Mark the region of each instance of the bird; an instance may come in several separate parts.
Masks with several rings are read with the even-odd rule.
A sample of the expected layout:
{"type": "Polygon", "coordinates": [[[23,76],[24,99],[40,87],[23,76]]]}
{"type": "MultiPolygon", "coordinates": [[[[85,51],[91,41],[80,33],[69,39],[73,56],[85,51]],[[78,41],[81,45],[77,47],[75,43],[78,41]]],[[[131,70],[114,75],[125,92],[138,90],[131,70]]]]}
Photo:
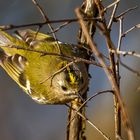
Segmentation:
{"type": "Polygon", "coordinates": [[[86,65],[83,61],[75,61],[77,57],[83,57],[83,51],[75,45],[71,44],[64,43],[57,40],[53,37],[49,35],[29,29],[23,29],[15,31],[15,35],[11,35],[5,31],[0,30],[0,65],[13,80],[36,102],[40,104],[64,104],[68,103],[77,98],[81,95],[87,90],[89,81],[88,73],[86,65]]]}

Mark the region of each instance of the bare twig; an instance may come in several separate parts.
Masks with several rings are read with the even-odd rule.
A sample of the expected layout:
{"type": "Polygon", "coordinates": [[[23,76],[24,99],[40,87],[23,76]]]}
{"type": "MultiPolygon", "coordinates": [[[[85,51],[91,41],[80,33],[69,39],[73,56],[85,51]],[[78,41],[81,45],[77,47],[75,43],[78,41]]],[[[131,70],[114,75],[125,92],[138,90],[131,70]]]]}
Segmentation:
{"type": "Polygon", "coordinates": [[[123,16],[129,12],[132,12],[130,11],[134,10],[138,8],[138,6],[135,6],[126,10],[116,17],[114,18],[117,19],[118,19],[123,16]]]}
{"type": "Polygon", "coordinates": [[[112,72],[108,69],[104,60],[104,59],[101,54],[96,47],[95,43],[92,40],[88,32],[84,22],[82,19],[82,17],[79,9],[76,9],[76,14],[79,19],[79,22],[83,31],[85,36],[87,39],[89,43],[90,47],[96,56],[98,60],[102,66],[104,70],[105,71],[108,78],[111,84],[114,89],[114,93],[116,96],[119,103],[119,105],[121,109],[123,119],[123,123],[125,127],[126,131],[128,135],[129,140],[134,140],[134,134],[131,123],[129,119],[128,115],[126,111],[126,109],[122,100],[121,95],[120,97],[120,92],[118,86],[114,77],[112,74],[112,72]]]}
{"type": "MultiPolygon", "coordinates": [[[[111,15],[110,20],[107,27],[109,29],[111,29],[111,27],[113,23],[114,18],[117,10],[117,8],[119,4],[119,2],[115,4],[111,15]]],[[[114,0],[116,1],[118,0],[114,0]]]]}
{"type": "MultiPolygon", "coordinates": [[[[74,119],[67,128],[68,128],[67,135],[67,140],[78,140],[78,139],[82,140],[86,140],[85,132],[86,124],[86,120],[83,119],[76,115],[74,118],[74,119]]],[[[97,9],[93,1],[94,0],[85,0],[83,3],[82,7],[81,5],[81,10],[85,16],[86,17],[91,18],[97,15],[96,10],[97,9]]],[[[86,25],[88,29],[90,35],[93,36],[94,32],[95,32],[93,24],[93,21],[91,20],[87,21],[86,20],[86,25]]],[[[79,33],[78,39],[80,44],[88,44],[87,40],[86,39],[83,34],[82,30],[80,28],[79,33]]],[[[74,100],[76,101],[72,101],[72,108],[78,109],[80,104],[83,103],[79,100],[74,100]]],[[[72,110],[70,110],[69,115],[69,120],[71,120],[75,114],[76,113],[72,110]]],[[[85,100],[87,96],[87,90],[82,94],[82,98],[85,100]]],[[[82,108],[80,111],[80,112],[82,115],[85,114],[85,108],[82,108]]],[[[88,60],[90,57],[90,55],[86,55],[88,60]]],[[[86,65],[87,67],[87,71],[88,69],[88,65],[86,65]]]]}
{"type": "Polygon", "coordinates": [[[112,7],[118,3],[120,2],[120,0],[116,0],[116,1],[112,3],[106,7],[104,8],[104,12],[108,11],[106,10],[112,7]]]}
{"type": "Polygon", "coordinates": [[[125,37],[128,33],[137,28],[138,30],[140,28],[140,24],[138,24],[134,26],[129,29],[122,34],[122,37],[125,37]]]}
{"type": "MultiPolygon", "coordinates": [[[[118,136],[122,137],[121,136],[121,129],[122,131],[121,124],[121,111],[116,97],[114,95],[114,106],[115,110],[114,108],[115,118],[115,135],[117,140],[118,136]]],[[[119,36],[117,50],[120,50],[121,48],[122,39],[123,25],[123,17],[120,17],[119,20],[119,36]]],[[[117,59],[118,58],[116,62],[116,79],[119,89],[120,87],[120,55],[117,55],[117,59]]]]}
{"type": "MultiPolygon", "coordinates": [[[[82,62],[89,64],[94,64],[100,67],[101,67],[101,65],[95,62],[95,64],[93,60],[93,62],[82,58],[76,57],[72,57],[73,60],[63,67],[56,72],[52,75],[51,75],[47,78],[40,82],[40,84],[44,83],[45,82],[49,79],[52,78],[53,80],[53,77],[64,70],[69,66],[73,64],[73,63],[82,62]]],[[[62,55],[62,57],[63,57],[63,56],[62,55]]]]}
{"type": "Polygon", "coordinates": [[[136,74],[136,76],[140,77],[140,72],[139,72],[135,70],[129,66],[128,66],[121,61],[120,60],[120,64],[125,68],[135,74],[136,74]]]}
{"type": "MultiPolygon", "coordinates": [[[[123,17],[120,17],[119,20],[119,32],[118,43],[116,51],[119,51],[121,48],[122,39],[123,25],[123,17]]],[[[120,55],[116,53],[116,54],[118,58],[116,64],[116,69],[117,81],[119,87],[120,85],[120,65],[119,67],[120,61],[120,55]]],[[[109,49],[110,53],[113,53],[110,51],[109,49]]],[[[119,116],[118,115],[118,117],[119,117],[119,116]]]]}
{"type": "MultiPolygon", "coordinates": [[[[42,8],[37,1],[38,0],[32,0],[32,1],[36,6],[41,14],[45,22],[48,21],[49,21],[49,19],[46,14],[43,10],[42,8]]],[[[49,22],[48,25],[51,31],[53,32],[53,28],[49,22]]]]}
{"type": "MultiPolygon", "coordinates": [[[[72,110],[73,110],[75,114],[74,113],[74,118],[72,119],[76,119],[75,118],[78,113],[78,117],[79,116],[85,120],[88,122],[86,123],[88,123],[94,128],[107,140],[111,140],[105,133],[92,122],[85,116],[79,112],[81,110],[75,110],[77,109],[73,108],[67,104],[65,105],[67,106],[72,110]]],[[[72,120],[67,124],[70,125],[70,123],[72,120]]]]}
{"type": "MultiPolygon", "coordinates": [[[[80,106],[76,112],[77,114],[78,110],[79,112],[81,108],[82,109],[90,100],[99,95],[106,93],[113,93],[113,90],[103,90],[105,91],[101,91],[96,93],[90,97],[86,99],[86,102],[85,100],[81,106],[80,106]]],[[[68,124],[69,125],[72,120],[73,120],[75,116],[73,116],[73,119],[72,117],[68,124]]]]}
{"type": "MultiPolygon", "coordinates": [[[[34,4],[35,4],[42,16],[45,22],[48,21],[49,21],[49,19],[46,14],[43,10],[42,8],[37,1],[38,0],[32,0],[34,4]]],[[[58,42],[53,28],[51,24],[49,22],[48,25],[50,29],[55,40],[56,40],[58,49],[60,54],[62,53],[61,50],[60,46],[58,42]]]]}
{"type": "Polygon", "coordinates": [[[114,50],[110,50],[111,52],[117,54],[125,56],[133,56],[139,58],[140,58],[140,54],[139,54],[134,51],[126,51],[114,50]]]}
{"type": "Polygon", "coordinates": [[[58,56],[63,58],[64,59],[71,61],[83,62],[89,64],[96,65],[94,66],[102,67],[102,66],[93,60],[91,60],[93,61],[82,58],[74,56],[70,56],[62,54],[56,53],[52,53],[42,50],[37,50],[30,48],[26,48],[18,46],[2,46],[8,48],[13,48],[27,51],[32,52],[38,53],[41,54],[42,57],[46,55],[58,56]]]}
{"type": "Polygon", "coordinates": [[[117,51],[120,51],[121,47],[122,38],[123,28],[123,17],[120,17],[119,20],[119,37],[118,42],[117,51]]]}
{"type": "Polygon", "coordinates": [[[74,61],[72,61],[67,64],[54,73],[40,82],[38,83],[42,84],[51,78],[51,84],[52,82],[52,81],[55,76],[56,75],[60,73],[66,69],[68,67],[74,63],[79,62],[76,60],[74,61]]]}
{"type": "Polygon", "coordinates": [[[118,21],[119,19],[119,37],[117,50],[111,50],[111,52],[116,54],[118,56],[118,60],[117,65],[118,63],[118,70],[119,68],[119,63],[124,67],[138,76],[140,76],[140,73],[137,71],[131,68],[125,64],[120,60],[120,55],[126,56],[128,55],[140,58],[140,54],[136,53],[134,52],[136,51],[121,51],[121,44],[123,37],[125,37],[128,33],[137,28],[139,28],[139,24],[136,25],[132,27],[123,33],[123,19],[125,14],[131,11],[136,9],[138,7],[136,6],[131,8],[130,8],[125,11],[118,16],[117,17],[118,21]]]}
{"type": "MultiPolygon", "coordinates": [[[[104,33],[105,38],[108,51],[110,52],[109,53],[110,67],[112,74],[113,79],[114,77],[114,81],[117,86],[118,90],[119,90],[120,87],[118,86],[120,85],[119,82],[119,62],[116,66],[115,57],[116,56],[108,50],[112,49],[116,50],[115,49],[115,47],[112,41],[110,36],[111,26],[112,25],[115,14],[115,13],[117,10],[117,3],[114,7],[110,20],[109,24],[110,28],[107,27],[106,21],[104,15],[105,14],[103,14],[99,16],[104,16],[100,18],[104,19],[103,22],[100,23],[100,25],[102,33],[104,33]]],[[[114,97],[114,116],[115,132],[115,137],[117,138],[118,135],[122,136],[121,135],[121,117],[120,106],[117,98],[115,94],[114,93],[113,99],[114,97]]],[[[97,5],[101,5],[101,4],[99,0],[98,2],[99,4],[97,5]]],[[[115,90],[114,86],[112,86],[112,89],[115,90]]],[[[120,94],[119,92],[117,93],[120,94]]],[[[98,8],[100,8],[99,6],[98,8]]],[[[108,74],[107,76],[109,76],[108,74]]]]}
{"type": "MultiPolygon", "coordinates": [[[[9,24],[11,25],[1,25],[0,28],[2,30],[8,30],[20,28],[27,27],[36,26],[40,26],[40,27],[49,23],[54,24],[56,23],[69,22],[69,23],[76,22],[79,20],[75,18],[72,19],[67,19],[57,20],[53,20],[41,22],[32,23],[19,25],[9,24]]],[[[100,21],[100,18],[96,17],[98,18],[84,18],[85,21],[91,21],[95,20],[96,21],[100,21]]]]}
{"type": "MultiPolygon", "coordinates": [[[[59,30],[61,29],[68,25],[70,22],[68,21],[62,24],[56,28],[54,29],[53,33],[60,31],[59,30]]],[[[47,33],[50,34],[53,32],[51,32],[47,33]]]]}
{"type": "Polygon", "coordinates": [[[106,140],[111,140],[107,135],[98,128],[95,126],[97,125],[95,125],[88,120],[86,119],[87,122],[99,132],[106,140]]]}

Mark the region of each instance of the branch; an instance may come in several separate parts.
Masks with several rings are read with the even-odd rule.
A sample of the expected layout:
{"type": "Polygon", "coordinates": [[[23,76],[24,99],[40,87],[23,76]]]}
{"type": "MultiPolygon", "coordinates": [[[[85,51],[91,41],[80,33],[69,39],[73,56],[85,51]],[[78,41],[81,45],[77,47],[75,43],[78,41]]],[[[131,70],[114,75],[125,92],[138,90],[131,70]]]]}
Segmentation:
{"type": "Polygon", "coordinates": [[[104,60],[104,59],[101,54],[98,50],[94,42],[94,40],[93,42],[89,34],[85,25],[84,20],[82,20],[82,18],[79,8],[76,9],[76,14],[79,19],[79,22],[83,31],[85,36],[87,39],[89,43],[89,45],[91,49],[95,55],[102,66],[104,70],[105,71],[108,78],[110,82],[110,83],[114,89],[114,93],[116,96],[118,100],[120,108],[121,108],[122,115],[123,119],[123,123],[125,127],[129,140],[134,140],[134,134],[131,123],[129,119],[128,115],[126,111],[126,109],[122,100],[122,98],[121,98],[119,89],[115,79],[111,72],[106,65],[105,61],[104,60]]]}
{"type": "Polygon", "coordinates": [[[133,56],[139,58],[140,58],[140,54],[139,54],[134,51],[126,51],[114,50],[110,50],[110,52],[121,55],[126,56],[133,56]]]}
{"type": "Polygon", "coordinates": [[[118,19],[123,16],[129,12],[132,12],[130,11],[134,10],[138,8],[138,6],[135,6],[126,10],[116,17],[114,18],[117,19],[118,19]]]}
{"type": "MultiPolygon", "coordinates": [[[[94,94],[90,97],[86,99],[83,103],[82,105],[81,103],[81,105],[76,112],[76,114],[79,110],[80,112],[80,108],[81,109],[92,99],[99,95],[106,93],[113,93],[113,90],[103,90],[105,91],[101,91],[94,94]]],[[[71,121],[76,117],[74,115],[73,118],[72,117],[68,124],[69,125],[71,121]]]]}
{"type": "MultiPolygon", "coordinates": [[[[68,23],[76,22],[79,20],[75,18],[71,19],[68,19],[54,20],[47,21],[34,23],[25,24],[19,25],[9,24],[11,25],[1,25],[0,28],[2,30],[8,30],[20,28],[26,27],[37,26],[42,27],[42,26],[47,24],[50,23],[52,24],[66,22],[70,22],[68,23]]],[[[84,18],[85,21],[100,21],[100,18],[96,17],[98,18],[84,18]]]]}
{"type": "Polygon", "coordinates": [[[138,24],[132,27],[122,34],[122,37],[125,37],[128,33],[137,28],[138,29],[140,29],[140,24],[138,24]]]}
{"type": "Polygon", "coordinates": [[[93,60],[89,60],[79,57],[74,56],[70,56],[62,54],[56,53],[52,53],[42,50],[44,51],[40,50],[36,50],[31,48],[26,48],[18,46],[4,46],[2,47],[10,48],[14,48],[27,51],[32,52],[39,53],[42,57],[46,55],[58,56],[63,58],[64,59],[71,61],[83,62],[89,64],[96,65],[94,66],[102,67],[102,66],[93,60]]]}
{"type": "MultiPolygon", "coordinates": [[[[113,23],[114,18],[117,10],[117,8],[119,4],[119,2],[115,4],[111,15],[109,23],[107,27],[109,29],[111,29],[111,27],[113,23]]],[[[116,1],[118,0],[114,0],[116,1]]]]}

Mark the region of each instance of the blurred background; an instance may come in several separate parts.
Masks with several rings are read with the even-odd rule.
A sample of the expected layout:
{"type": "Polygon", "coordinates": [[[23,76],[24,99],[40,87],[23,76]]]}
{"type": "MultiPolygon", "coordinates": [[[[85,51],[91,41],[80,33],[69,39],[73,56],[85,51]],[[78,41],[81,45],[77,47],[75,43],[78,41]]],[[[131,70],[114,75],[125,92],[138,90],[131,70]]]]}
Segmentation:
{"type": "MultiPolygon", "coordinates": [[[[67,108],[63,105],[40,105],[36,103],[17,86],[16,83],[12,81],[1,67],[0,72],[0,140],[64,140],[66,135],[67,113],[67,108]]],[[[31,0],[0,0],[0,25],[6,25],[13,24],[17,25],[37,22],[41,22],[42,18],[36,7],[33,4],[31,0]]],[[[140,91],[137,90],[140,85],[140,78],[133,73],[127,70],[123,67],[121,67],[121,87],[122,95],[126,104],[131,120],[133,124],[136,135],[136,139],[138,140],[140,136],[139,129],[140,131],[140,108],[139,110],[140,102],[140,91]]],[[[113,139],[114,134],[113,129],[114,131],[113,105],[112,94],[104,94],[95,98],[88,103],[87,111],[87,115],[91,121],[92,121],[104,132],[113,139]]],[[[74,9],[82,4],[83,0],[38,0],[43,8],[44,8],[50,20],[70,18],[75,18],[74,9]]],[[[103,90],[110,89],[107,79],[102,69],[92,66],[90,68],[90,73],[92,77],[90,81],[88,97],[92,95],[99,91],[103,90]]],[[[63,42],[72,43],[76,43],[77,39],[78,25],[77,23],[72,23],[64,28],[57,32],[57,38],[63,42]]],[[[125,37],[122,44],[122,50],[133,50],[140,54],[140,31],[138,30],[134,30],[125,37]]],[[[124,20],[124,30],[128,29],[134,25],[140,23],[140,7],[134,11],[127,14],[124,20]]],[[[129,56],[122,58],[122,61],[134,69],[140,72],[140,59],[129,56]]],[[[129,8],[140,4],[139,0],[131,1],[133,0],[121,0],[121,2],[117,12],[118,14],[129,8]]],[[[97,131],[87,124],[87,139],[90,140],[96,139],[97,140],[103,140],[103,138],[97,131]]],[[[99,49],[105,53],[105,42],[99,35],[95,35],[95,40],[99,49]]],[[[112,36],[115,46],[118,40],[118,28],[117,24],[113,24],[112,36]]],[[[48,31],[47,25],[40,30],[45,33],[49,32],[48,31]]],[[[105,5],[107,5],[113,1],[104,1],[105,5]]],[[[52,25],[56,28],[59,24],[52,25]]]]}

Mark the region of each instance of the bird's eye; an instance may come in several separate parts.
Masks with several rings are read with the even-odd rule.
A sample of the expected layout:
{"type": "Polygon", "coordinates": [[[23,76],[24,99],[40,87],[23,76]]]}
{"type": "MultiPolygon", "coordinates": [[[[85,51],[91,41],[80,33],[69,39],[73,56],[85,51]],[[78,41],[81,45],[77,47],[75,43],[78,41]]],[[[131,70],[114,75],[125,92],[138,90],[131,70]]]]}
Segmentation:
{"type": "Polygon", "coordinates": [[[63,91],[67,91],[67,87],[63,86],[61,86],[61,87],[63,91]]]}

